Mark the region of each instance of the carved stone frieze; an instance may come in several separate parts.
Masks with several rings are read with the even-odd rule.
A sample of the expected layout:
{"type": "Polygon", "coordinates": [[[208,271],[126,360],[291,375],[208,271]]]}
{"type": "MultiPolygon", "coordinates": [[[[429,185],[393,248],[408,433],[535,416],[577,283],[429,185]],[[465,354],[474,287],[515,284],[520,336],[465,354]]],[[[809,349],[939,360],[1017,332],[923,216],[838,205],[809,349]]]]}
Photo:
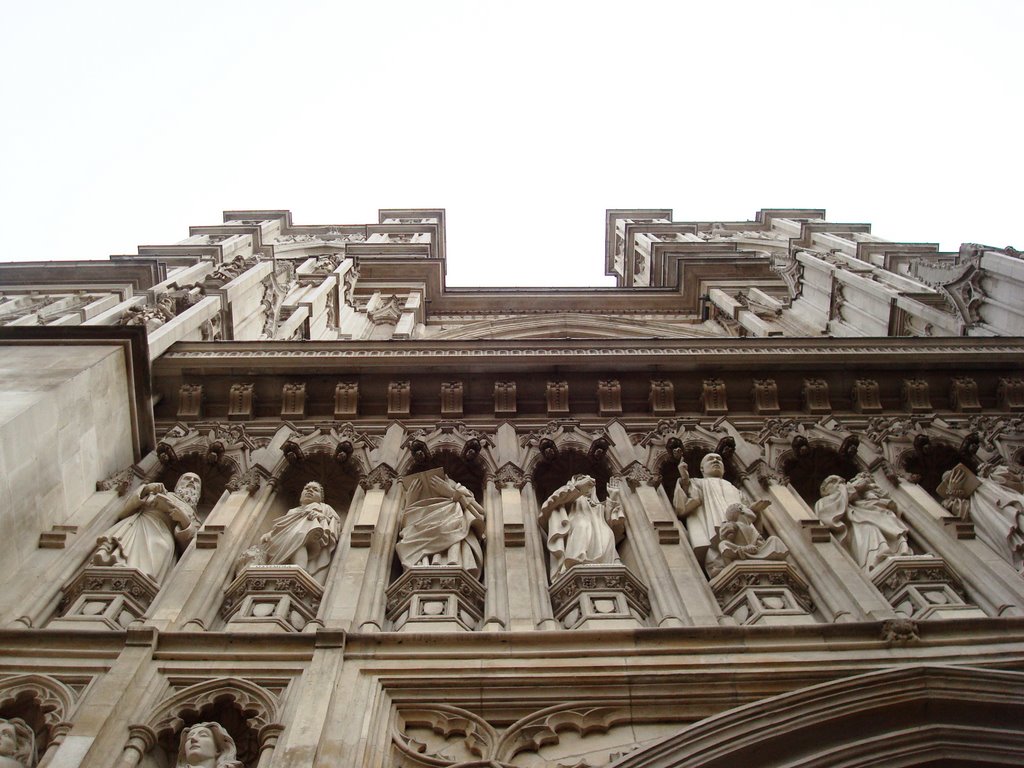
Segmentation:
{"type": "Polygon", "coordinates": [[[479,581],[462,568],[447,566],[417,566],[409,569],[387,589],[387,618],[395,631],[471,631],[476,629],[483,617],[485,590],[479,581]]]}
{"type": "Polygon", "coordinates": [[[629,487],[634,489],[641,485],[656,485],[660,483],[660,477],[654,474],[645,466],[637,461],[633,461],[621,470],[619,477],[627,483],[629,487]]]}
{"type": "Polygon", "coordinates": [[[245,471],[232,477],[228,482],[226,486],[227,490],[234,492],[244,489],[248,491],[249,495],[254,495],[259,489],[266,476],[265,472],[256,467],[251,467],[245,471]]]}
{"type": "Polygon", "coordinates": [[[651,610],[646,588],[628,568],[621,564],[584,564],[571,567],[555,579],[550,588],[550,595],[555,618],[565,629],[582,629],[644,626],[651,610]]]}

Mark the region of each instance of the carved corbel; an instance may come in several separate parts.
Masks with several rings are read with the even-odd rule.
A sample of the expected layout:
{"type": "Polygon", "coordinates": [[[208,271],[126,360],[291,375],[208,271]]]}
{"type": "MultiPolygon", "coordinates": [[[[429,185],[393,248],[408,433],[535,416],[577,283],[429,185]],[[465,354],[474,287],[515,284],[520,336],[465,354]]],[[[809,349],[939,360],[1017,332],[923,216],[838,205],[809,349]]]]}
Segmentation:
{"type": "Polygon", "coordinates": [[[356,416],[358,411],[359,387],[357,382],[341,382],[336,385],[335,394],[335,398],[334,415],[336,419],[356,416]]]}
{"type": "Polygon", "coordinates": [[[497,470],[494,476],[494,480],[496,487],[500,489],[508,486],[512,486],[520,490],[525,486],[528,478],[520,467],[512,462],[507,462],[497,470]]]}
{"type": "Polygon", "coordinates": [[[734,438],[728,434],[720,439],[715,448],[714,452],[721,456],[724,461],[728,462],[736,452],[736,443],[734,438]]]}
{"type": "Polygon", "coordinates": [[[621,392],[621,383],[617,380],[601,380],[598,384],[597,392],[599,407],[599,414],[605,416],[618,415],[622,413],[621,392]]]}
{"type": "Polygon", "coordinates": [[[728,413],[728,409],[726,397],[726,387],[725,383],[722,379],[714,378],[710,378],[703,381],[700,401],[705,415],[712,416],[720,416],[728,413]]]}
{"type": "Polygon", "coordinates": [[[852,388],[851,397],[854,411],[861,413],[877,413],[882,411],[882,406],[880,400],[879,386],[877,381],[869,379],[857,379],[852,388]]]}
{"type": "Polygon", "coordinates": [[[387,396],[387,415],[391,418],[410,415],[411,395],[411,383],[407,380],[405,381],[393,381],[388,385],[387,396]]]}
{"type": "Polygon", "coordinates": [[[608,440],[604,438],[598,438],[593,441],[588,452],[588,456],[592,462],[598,465],[603,465],[607,456],[610,445],[608,440]]]}
{"type": "Polygon", "coordinates": [[[655,379],[650,382],[649,402],[652,414],[656,416],[670,416],[675,414],[674,385],[670,380],[664,379],[655,379]]]}
{"type": "Polygon", "coordinates": [[[199,384],[183,384],[179,389],[179,403],[177,417],[180,420],[188,420],[201,418],[202,414],[203,390],[203,386],[199,384]]]}
{"type": "Polygon", "coordinates": [[[777,385],[774,379],[755,379],[753,383],[752,394],[755,412],[759,414],[774,414],[779,412],[780,408],[778,400],[778,390],[777,385]]]}
{"type": "Polygon", "coordinates": [[[306,385],[303,383],[285,383],[282,388],[282,396],[281,419],[304,419],[306,414],[306,385]]]}
{"type": "Polygon", "coordinates": [[[178,457],[173,446],[166,442],[162,441],[157,445],[156,452],[160,463],[165,465],[177,463],[178,457]]]}
{"type": "Polygon", "coordinates": [[[546,388],[546,397],[547,413],[549,416],[565,414],[569,414],[569,390],[567,381],[548,381],[546,388]]]}
{"type": "Polygon", "coordinates": [[[803,407],[806,412],[813,414],[824,414],[831,413],[831,407],[828,384],[823,378],[808,378],[803,381],[802,392],[803,407]]]}
{"type": "Polygon", "coordinates": [[[347,463],[350,459],[354,450],[353,445],[349,440],[342,440],[337,445],[334,452],[334,458],[335,462],[342,465],[347,463]]]}
{"type": "Polygon", "coordinates": [[[950,386],[950,402],[952,409],[958,412],[976,412],[981,410],[981,406],[978,400],[978,394],[977,383],[972,377],[953,377],[950,386]]]}
{"type": "Polygon", "coordinates": [[[999,379],[997,390],[997,398],[1000,408],[1004,410],[1015,411],[1019,411],[1024,410],[1024,379],[1003,377],[999,379]]]}
{"type": "Polygon", "coordinates": [[[441,408],[440,412],[442,416],[461,416],[463,413],[463,381],[451,381],[441,383],[441,408]]]}
{"type": "Polygon", "coordinates": [[[235,492],[246,489],[250,495],[254,495],[259,489],[266,475],[256,467],[252,467],[241,474],[236,475],[230,479],[226,486],[228,491],[235,492]]]}
{"type": "Polygon", "coordinates": [[[305,461],[306,457],[305,453],[297,441],[290,439],[283,444],[281,449],[283,454],[290,464],[299,464],[305,461]]]}
{"type": "Polygon", "coordinates": [[[509,416],[515,416],[517,412],[517,391],[516,382],[512,381],[496,381],[494,385],[494,411],[496,417],[509,416]]]}
{"type": "Polygon", "coordinates": [[[255,387],[254,383],[237,383],[231,385],[229,393],[228,420],[248,420],[254,417],[255,387]]]}
{"type": "Polygon", "coordinates": [[[385,463],[381,463],[376,466],[364,477],[359,482],[360,486],[365,490],[380,489],[386,492],[390,490],[393,484],[398,477],[398,473],[389,465],[385,463]]]}
{"type": "Polygon", "coordinates": [[[904,408],[912,413],[925,413],[933,410],[930,402],[929,387],[928,382],[919,378],[903,379],[901,390],[901,398],[904,408]]]}

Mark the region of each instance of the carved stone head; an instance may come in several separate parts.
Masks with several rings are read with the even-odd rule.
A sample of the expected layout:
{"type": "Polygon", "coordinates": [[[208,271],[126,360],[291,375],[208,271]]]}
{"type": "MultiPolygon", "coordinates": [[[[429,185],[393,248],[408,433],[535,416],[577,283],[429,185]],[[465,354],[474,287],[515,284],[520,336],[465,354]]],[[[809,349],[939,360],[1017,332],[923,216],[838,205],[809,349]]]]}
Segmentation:
{"type": "Polygon", "coordinates": [[[824,497],[836,492],[840,487],[846,483],[845,479],[838,475],[830,475],[823,480],[820,486],[820,493],[822,497],[824,497]]]}
{"type": "Polygon", "coordinates": [[[216,768],[225,768],[242,765],[236,760],[236,748],[233,740],[223,726],[215,722],[203,722],[191,726],[182,733],[177,761],[177,768],[193,768],[197,766],[216,768]]]}
{"type": "Polygon", "coordinates": [[[324,491],[323,487],[319,482],[311,481],[305,485],[300,495],[300,504],[304,506],[313,503],[322,503],[324,500],[324,491]]]}
{"type": "Polygon", "coordinates": [[[35,750],[34,733],[24,720],[17,718],[6,719],[0,718],[0,758],[5,758],[20,764],[26,768],[30,768],[34,763],[34,754],[35,750]]]}
{"type": "Polygon", "coordinates": [[[174,494],[180,498],[195,509],[199,502],[201,494],[201,478],[195,473],[188,472],[181,475],[175,486],[174,494]]]}
{"type": "Polygon", "coordinates": [[[703,478],[723,478],[725,471],[725,466],[722,457],[716,453],[708,453],[702,460],[700,466],[703,478]]]}

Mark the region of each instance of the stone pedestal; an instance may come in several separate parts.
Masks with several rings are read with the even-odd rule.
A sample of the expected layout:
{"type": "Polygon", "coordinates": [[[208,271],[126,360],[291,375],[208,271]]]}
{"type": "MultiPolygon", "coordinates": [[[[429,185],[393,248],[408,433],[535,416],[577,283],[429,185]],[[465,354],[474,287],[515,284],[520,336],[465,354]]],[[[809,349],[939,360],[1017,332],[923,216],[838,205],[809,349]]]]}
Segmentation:
{"type": "Polygon", "coordinates": [[[122,630],[132,622],[143,618],[159,589],[159,585],[150,577],[137,569],[113,566],[87,566],[62,588],[63,595],[59,605],[60,616],[48,623],[50,628],[104,629],[122,630]]]}
{"type": "Polygon", "coordinates": [[[576,565],[557,577],[549,589],[554,617],[565,629],[592,629],[635,628],[645,626],[651,610],[646,588],[628,568],[620,564],[606,565],[576,565]]]}
{"type": "Polygon", "coordinates": [[[486,591],[482,585],[464,569],[452,566],[418,566],[409,569],[387,588],[387,619],[395,631],[422,632],[472,631],[479,626],[483,615],[486,591]]]}
{"type": "Polygon", "coordinates": [[[227,630],[248,633],[302,631],[309,622],[315,619],[324,590],[302,567],[290,565],[256,566],[246,567],[231,584],[226,591],[220,614],[227,621],[227,630]]]}
{"type": "Polygon", "coordinates": [[[810,598],[808,584],[787,561],[751,561],[734,561],[710,581],[710,586],[725,615],[732,617],[739,625],[776,625],[809,624],[817,622],[812,614],[814,607],[810,598]]]}
{"type": "Polygon", "coordinates": [[[941,558],[929,555],[892,557],[871,573],[871,580],[899,614],[916,620],[985,617],[985,613],[975,606],[967,603],[963,587],[941,558]]]}

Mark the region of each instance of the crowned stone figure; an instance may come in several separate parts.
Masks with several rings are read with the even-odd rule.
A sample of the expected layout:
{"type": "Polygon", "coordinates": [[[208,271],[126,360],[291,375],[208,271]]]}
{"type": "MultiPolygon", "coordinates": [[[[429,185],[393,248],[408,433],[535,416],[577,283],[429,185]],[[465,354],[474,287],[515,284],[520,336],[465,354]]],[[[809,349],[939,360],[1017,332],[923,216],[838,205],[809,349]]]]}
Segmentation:
{"type": "Polygon", "coordinates": [[[577,475],[551,494],[541,507],[540,522],[547,532],[546,543],[551,556],[550,575],[553,580],[573,566],[581,564],[612,564],[621,562],[615,545],[624,537],[625,522],[617,485],[608,484],[608,499],[603,502],[598,499],[595,479],[588,475],[577,475]]]}
{"type": "Polygon", "coordinates": [[[119,515],[118,522],[101,537],[92,558],[93,565],[135,568],[153,578],[160,585],[176,561],[176,550],[182,550],[194,537],[199,525],[195,510],[200,498],[201,480],[195,473],[183,473],[172,492],[168,492],[162,483],[143,484],[128,501],[119,515]]]}

